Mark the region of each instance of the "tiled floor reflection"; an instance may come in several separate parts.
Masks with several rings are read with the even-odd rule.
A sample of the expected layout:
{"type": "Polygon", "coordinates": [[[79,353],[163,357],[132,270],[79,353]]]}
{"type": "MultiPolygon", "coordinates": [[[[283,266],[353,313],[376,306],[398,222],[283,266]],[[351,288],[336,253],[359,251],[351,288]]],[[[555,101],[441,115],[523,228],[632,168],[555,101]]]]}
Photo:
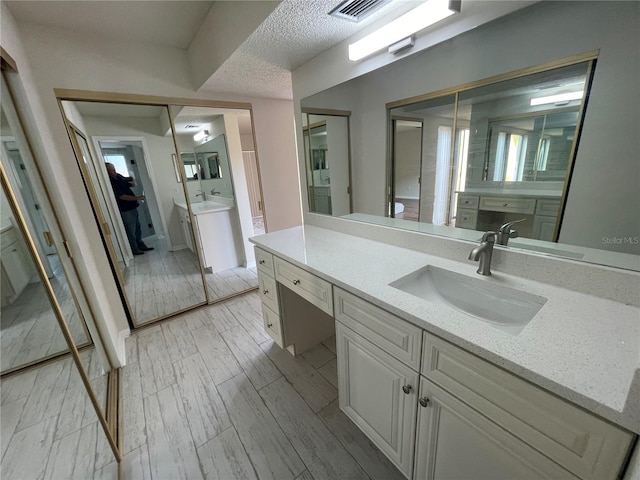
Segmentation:
{"type": "MultiPolygon", "coordinates": [[[[95,478],[117,480],[117,464],[89,397],[73,362],[69,357],[29,371],[13,375],[0,382],[1,405],[0,414],[2,460],[0,464],[0,477],[4,479],[90,479],[95,478]]],[[[106,386],[106,376],[91,379],[99,398],[104,398],[106,386]]]]}

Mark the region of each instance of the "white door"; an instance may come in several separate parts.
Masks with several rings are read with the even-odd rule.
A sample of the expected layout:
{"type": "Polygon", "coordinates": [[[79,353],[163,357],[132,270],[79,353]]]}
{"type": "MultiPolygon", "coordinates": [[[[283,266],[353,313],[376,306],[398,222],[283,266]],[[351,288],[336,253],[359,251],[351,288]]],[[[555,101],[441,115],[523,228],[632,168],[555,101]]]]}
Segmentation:
{"type": "Polygon", "coordinates": [[[412,369],[340,323],[336,322],[337,349],[339,388],[339,405],[344,412],[409,479],[412,475],[414,440],[417,405],[417,392],[419,375],[412,369]]]}
{"type": "Polygon", "coordinates": [[[499,480],[576,479],[576,477],[469,406],[427,380],[421,377],[417,435],[415,457],[415,480],[499,480]]]}

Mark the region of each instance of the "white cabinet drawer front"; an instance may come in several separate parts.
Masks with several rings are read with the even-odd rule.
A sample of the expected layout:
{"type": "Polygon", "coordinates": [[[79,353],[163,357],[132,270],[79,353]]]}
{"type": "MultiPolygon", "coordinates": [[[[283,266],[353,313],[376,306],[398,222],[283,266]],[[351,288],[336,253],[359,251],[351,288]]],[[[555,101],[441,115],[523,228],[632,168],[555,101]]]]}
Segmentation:
{"type": "Polygon", "coordinates": [[[419,374],[337,321],[336,327],[339,391],[339,404],[341,409],[380,449],[407,477],[411,478],[412,471],[417,409],[417,398],[419,374]],[[409,392],[405,394],[403,387],[409,392]]]}
{"type": "Polygon", "coordinates": [[[535,210],[536,200],[533,198],[522,198],[500,197],[481,197],[479,205],[480,210],[496,211],[501,212],[508,212],[528,214],[533,214],[535,210]]]}
{"type": "Polygon", "coordinates": [[[535,213],[536,215],[557,216],[559,212],[560,204],[560,200],[554,199],[538,199],[537,201],[535,213]]]}
{"type": "Polygon", "coordinates": [[[459,208],[456,214],[455,226],[461,228],[466,228],[475,229],[477,222],[477,210],[471,210],[459,208]]]}
{"type": "Polygon", "coordinates": [[[283,348],[283,339],[280,315],[272,310],[266,305],[263,302],[262,306],[263,318],[265,330],[270,336],[276,344],[283,348]]]}
{"type": "Polygon", "coordinates": [[[273,255],[257,247],[254,247],[257,266],[258,270],[263,273],[271,277],[275,277],[274,272],[273,255]]]}
{"type": "Polygon", "coordinates": [[[333,315],[332,285],[324,280],[308,272],[275,256],[274,261],[276,280],[284,286],[290,289],[331,316],[333,315]]]}
{"type": "Polygon", "coordinates": [[[277,290],[276,281],[272,278],[262,274],[259,274],[258,278],[259,284],[259,293],[263,303],[274,311],[274,312],[279,313],[279,308],[277,290]]]}
{"type": "Polygon", "coordinates": [[[631,442],[631,434],[485,361],[425,332],[422,372],[424,376],[475,408],[481,413],[559,464],[571,472],[584,479],[602,480],[616,478],[631,442]]]}
{"type": "Polygon", "coordinates": [[[422,340],[422,330],[415,326],[351,294],[336,287],[335,292],[335,318],[398,359],[414,369],[419,371],[422,340]]]}
{"type": "Polygon", "coordinates": [[[0,248],[4,249],[8,247],[17,241],[18,237],[14,226],[6,231],[0,234],[0,248]]]}
{"type": "Polygon", "coordinates": [[[510,434],[498,425],[434,384],[421,377],[420,394],[420,406],[418,410],[418,422],[415,455],[415,480],[449,479],[578,479],[576,477],[533,448],[510,434]]]}
{"type": "Polygon", "coordinates": [[[458,208],[469,209],[477,209],[479,204],[479,196],[468,195],[464,195],[460,194],[458,198],[458,208]]]}

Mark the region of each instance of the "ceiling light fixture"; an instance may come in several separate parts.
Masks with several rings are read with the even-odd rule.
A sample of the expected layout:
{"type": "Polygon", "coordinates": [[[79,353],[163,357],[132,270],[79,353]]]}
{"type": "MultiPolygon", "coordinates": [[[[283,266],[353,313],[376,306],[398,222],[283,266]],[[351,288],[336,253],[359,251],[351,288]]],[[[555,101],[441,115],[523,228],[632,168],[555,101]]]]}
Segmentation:
{"type": "Polygon", "coordinates": [[[563,103],[567,103],[573,100],[579,100],[583,98],[584,92],[582,91],[576,91],[572,92],[542,97],[540,97],[531,99],[530,104],[532,106],[536,106],[548,104],[563,103]]]}
{"type": "Polygon", "coordinates": [[[375,31],[348,46],[350,60],[356,61],[385,48],[408,37],[421,30],[460,11],[460,0],[427,0],[426,2],[401,16],[375,31]]]}
{"type": "Polygon", "coordinates": [[[209,132],[208,130],[204,130],[202,131],[197,133],[193,136],[193,140],[197,142],[205,139],[208,137],[209,137],[209,132]]]}

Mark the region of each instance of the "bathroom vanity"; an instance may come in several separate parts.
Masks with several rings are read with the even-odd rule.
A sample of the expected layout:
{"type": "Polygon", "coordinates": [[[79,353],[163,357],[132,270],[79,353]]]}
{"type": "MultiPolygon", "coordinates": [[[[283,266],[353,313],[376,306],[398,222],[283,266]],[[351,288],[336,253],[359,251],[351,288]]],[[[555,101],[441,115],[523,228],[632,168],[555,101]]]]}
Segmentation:
{"type": "Polygon", "coordinates": [[[640,405],[638,401],[639,308],[498,272],[490,277],[476,276],[474,266],[309,225],[252,238],[256,248],[265,329],[278,345],[297,355],[336,332],[340,408],[385,454],[407,478],[577,478],[598,480],[617,478],[640,428],[640,405]],[[512,321],[508,304],[522,302],[533,309],[512,321]],[[480,290],[474,302],[464,305],[465,295],[455,297],[457,287],[480,290]],[[496,312],[481,310],[493,294],[497,300],[512,295],[511,301],[494,303],[496,312]],[[439,297],[430,298],[423,293],[431,287],[439,297]],[[422,283],[427,276],[432,286],[422,283]]]}
{"type": "MultiPolygon", "coordinates": [[[[213,273],[234,268],[242,264],[242,258],[236,244],[234,230],[237,223],[233,216],[233,207],[222,203],[207,200],[207,201],[190,203],[195,221],[195,230],[198,234],[205,268],[210,268],[213,273]]],[[[191,232],[191,222],[186,204],[181,202],[175,202],[186,243],[189,249],[196,253],[196,245],[191,232]]]]}

